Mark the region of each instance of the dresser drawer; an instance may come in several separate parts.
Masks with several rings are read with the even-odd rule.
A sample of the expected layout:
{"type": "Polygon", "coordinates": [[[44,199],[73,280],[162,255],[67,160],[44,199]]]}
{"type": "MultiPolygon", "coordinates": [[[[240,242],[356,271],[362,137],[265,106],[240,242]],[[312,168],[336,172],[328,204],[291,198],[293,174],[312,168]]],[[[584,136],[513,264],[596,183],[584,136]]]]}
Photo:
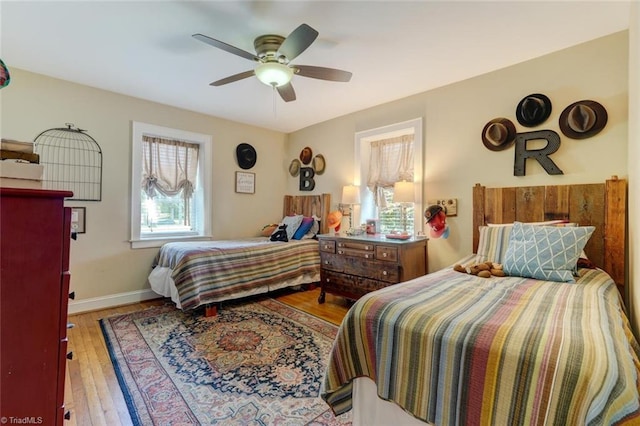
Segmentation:
{"type": "Polygon", "coordinates": [[[322,252],[331,253],[335,253],[336,251],[336,241],[334,240],[321,240],[319,243],[320,251],[322,252]]]}
{"type": "Polygon", "coordinates": [[[375,250],[375,245],[371,243],[366,243],[354,241],[338,241],[337,245],[339,249],[355,249],[353,250],[372,252],[375,250]]]}
{"type": "Polygon", "coordinates": [[[345,248],[337,247],[337,253],[342,256],[358,258],[369,259],[375,259],[375,251],[371,250],[363,250],[352,248],[345,248]]]}
{"type": "Polygon", "coordinates": [[[349,257],[344,259],[341,270],[345,273],[376,280],[382,280],[387,282],[396,283],[400,281],[400,266],[396,264],[372,261],[365,259],[353,257],[349,257]]]}
{"type": "Polygon", "coordinates": [[[320,253],[321,265],[321,269],[323,270],[325,269],[333,271],[342,272],[343,270],[344,258],[338,255],[322,252],[320,253]]]}
{"type": "Polygon", "coordinates": [[[398,262],[399,257],[398,254],[398,247],[384,246],[378,245],[375,249],[375,253],[376,259],[384,261],[394,262],[398,262]]]}

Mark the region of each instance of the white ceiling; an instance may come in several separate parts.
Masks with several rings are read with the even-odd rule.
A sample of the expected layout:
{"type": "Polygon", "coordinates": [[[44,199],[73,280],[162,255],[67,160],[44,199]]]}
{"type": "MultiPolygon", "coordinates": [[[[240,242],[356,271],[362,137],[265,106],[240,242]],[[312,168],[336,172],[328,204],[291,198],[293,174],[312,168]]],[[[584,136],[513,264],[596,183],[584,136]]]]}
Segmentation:
{"type": "Polygon", "coordinates": [[[629,28],[629,2],[599,1],[511,2],[457,1],[232,1],[191,2],[187,1],[2,1],[0,5],[1,31],[0,56],[10,69],[14,67],[119,93],[287,133],[346,114],[422,92],[629,28]],[[271,89],[253,77],[219,87],[208,86],[210,82],[254,68],[255,63],[192,39],[191,34],[201,33],[253,53],[253,38],[265,34],[287,35],[303,22],[320,32],[318,39],[292,63],[350,70],[354,75],[349,83],[337,83],[295,76],[292,82],[297,94],[297,101],[285,103],[271,89]]]}

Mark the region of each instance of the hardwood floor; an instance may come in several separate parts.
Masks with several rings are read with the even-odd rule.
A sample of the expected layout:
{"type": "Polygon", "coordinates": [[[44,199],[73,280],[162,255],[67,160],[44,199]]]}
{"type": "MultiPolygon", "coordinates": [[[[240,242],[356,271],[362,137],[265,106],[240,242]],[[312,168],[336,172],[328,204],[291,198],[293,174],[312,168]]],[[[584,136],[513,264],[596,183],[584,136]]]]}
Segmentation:
{"type": "MultiPolygon", "coordinates": [[[[87,426],[99,425],[112,426],[132,424],[124,398],[121,391],[100,329],[99,320],[109,316],[142,310],[167,303],[164,299],[160,299],[119,307],[68,316],[74,327],[68,330],[69,350],[73,351],[73,359],[68,361],[65,386],[65,408],[71,411],[71,420],[64,424],[87,426]]],[[[328,294],[324,304],[318,304],[319,288],[306,291],[284,291],[273,294],[274,298],[292,306],[339,325],[351,304],[346,299],[328,294]]]]}

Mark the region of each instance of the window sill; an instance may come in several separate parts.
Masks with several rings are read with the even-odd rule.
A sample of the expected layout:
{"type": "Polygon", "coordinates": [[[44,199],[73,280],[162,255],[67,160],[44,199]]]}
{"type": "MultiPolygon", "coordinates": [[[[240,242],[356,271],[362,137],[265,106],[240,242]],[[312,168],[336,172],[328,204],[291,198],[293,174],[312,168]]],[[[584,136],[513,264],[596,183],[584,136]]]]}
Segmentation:
{"type": "Polygon", "coordinates": [[[166,237],[152,238],[148,238],[141,240],[130,240],[131,249],[136,249],[149,248],[160,247],[166,243],[173,242],[196,241],[203,241],[212,240],[212,236],[188,236],[172,237],[164,236],[166,237]]]}

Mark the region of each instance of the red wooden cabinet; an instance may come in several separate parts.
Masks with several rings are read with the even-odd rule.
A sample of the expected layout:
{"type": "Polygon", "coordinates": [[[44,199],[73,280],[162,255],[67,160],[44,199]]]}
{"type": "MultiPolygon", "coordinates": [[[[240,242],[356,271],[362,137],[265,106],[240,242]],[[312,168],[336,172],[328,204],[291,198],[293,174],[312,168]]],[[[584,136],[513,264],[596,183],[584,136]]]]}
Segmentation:
{"type": "Polygon", "coordinates": [[[64,385],[67,350],[67,313],[70,277],[69,272],[70,229],[71,209],[63,207],[64,198],[72,196],[72,192],[25,189],[0,188],[0,416],[8,423],[24,423],[54,425],[62,424],[64,415],[64,385]]]}

